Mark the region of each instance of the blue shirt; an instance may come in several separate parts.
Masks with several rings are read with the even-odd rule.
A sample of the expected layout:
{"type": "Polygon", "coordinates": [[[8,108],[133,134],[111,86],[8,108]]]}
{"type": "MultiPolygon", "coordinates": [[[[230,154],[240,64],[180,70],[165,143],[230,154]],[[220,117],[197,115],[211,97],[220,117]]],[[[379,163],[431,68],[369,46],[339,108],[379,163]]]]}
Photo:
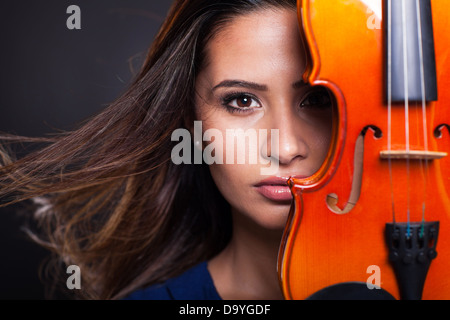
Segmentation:
{"type": "Polygon", "coordinates": [[[188,270],[179,276],[168,280],[165,283],[154,285],[144,289],[138,290],[126,297],[125,300],[222,300],[216,289],[211,276],[207,268],[207,263],[203,262],[188,270]]]}

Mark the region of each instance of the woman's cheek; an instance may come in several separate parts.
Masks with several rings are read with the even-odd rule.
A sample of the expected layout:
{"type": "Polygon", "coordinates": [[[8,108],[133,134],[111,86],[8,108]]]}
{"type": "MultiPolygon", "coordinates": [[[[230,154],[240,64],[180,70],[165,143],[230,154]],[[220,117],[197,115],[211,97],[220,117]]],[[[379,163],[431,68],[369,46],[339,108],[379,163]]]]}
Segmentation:
{"type": "Polygon", "coordinates": [[[241,207],[243,203],[250,199],[251,195],[251,176],[251,170],[245,165],[229,164],[225,165],[219,165],[215,164],[210,166],[211,174],[218,188],[227,201],[234,207],[241,207]]]}

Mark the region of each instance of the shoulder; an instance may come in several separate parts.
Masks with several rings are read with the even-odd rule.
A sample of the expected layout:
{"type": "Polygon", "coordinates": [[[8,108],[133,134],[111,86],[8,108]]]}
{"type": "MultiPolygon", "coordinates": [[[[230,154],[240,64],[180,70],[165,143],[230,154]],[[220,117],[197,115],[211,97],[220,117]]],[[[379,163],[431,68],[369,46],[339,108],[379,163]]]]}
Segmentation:
{"type": "Polygon", "coordinates": [[[151,286],[147,288],[136,291],[124,299],[126,300],[219,300],[221,299],[215,287],[212,279],[207,267],[207,263],[203,262],[188,270],[179,276],[171,279],[161,284],[151,286]]]}

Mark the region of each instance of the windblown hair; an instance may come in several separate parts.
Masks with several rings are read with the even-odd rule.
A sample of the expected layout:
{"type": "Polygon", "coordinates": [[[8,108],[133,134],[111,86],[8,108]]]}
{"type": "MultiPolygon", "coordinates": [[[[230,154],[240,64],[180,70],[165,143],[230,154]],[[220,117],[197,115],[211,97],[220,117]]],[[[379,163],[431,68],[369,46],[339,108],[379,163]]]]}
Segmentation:
{"type": "Polygon", "coordinates": [[[232,232],[230,208],[216,187],[206,165],[175,165],[171,160],[171,151],[175,144],[171,140],[171,133],[178,128],[187,128],[195,119],[195,78],[207,58],[204,49],[209,39],[234,17],[267,7],[295,9],[296,0],[179,0],[174,3],[151,48],[140,72],[123,95],[103,111],[82,124],[78,129],[49,138],[24,138],[5,134],[0,137],[4,147],[0,147],[0,204],[4,206],[31,199],[37,206],[33,216],[37,229],[28,232],[33,239],[54,253],[54,266],[61,271],[61,265],[79,265],[82,277],[81,298],[96,299],[119,299],[139,288],[164,281],[183,272],[188,268],[217,254],[224,248],[232,232]],[[16,142],[44,142],[45,146],[17,160],[4,148],[16,142]]]}

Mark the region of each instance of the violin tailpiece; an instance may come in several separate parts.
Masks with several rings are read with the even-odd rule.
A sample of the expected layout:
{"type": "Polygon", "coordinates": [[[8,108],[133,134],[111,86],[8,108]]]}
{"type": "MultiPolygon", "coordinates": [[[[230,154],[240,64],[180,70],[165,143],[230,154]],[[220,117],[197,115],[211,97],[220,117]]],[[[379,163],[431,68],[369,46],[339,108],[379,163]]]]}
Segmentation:
{"type": "Polygon", "coordinates": [[[426,278],[431,261],[437,257],[436,247],[439,229],[439,222],[419,222],[417,223],[390,223],[386,224],[386,240],[389,250],[389,260],[394,270],[397,280],[402,300],[421,300],[426,278]]]}

